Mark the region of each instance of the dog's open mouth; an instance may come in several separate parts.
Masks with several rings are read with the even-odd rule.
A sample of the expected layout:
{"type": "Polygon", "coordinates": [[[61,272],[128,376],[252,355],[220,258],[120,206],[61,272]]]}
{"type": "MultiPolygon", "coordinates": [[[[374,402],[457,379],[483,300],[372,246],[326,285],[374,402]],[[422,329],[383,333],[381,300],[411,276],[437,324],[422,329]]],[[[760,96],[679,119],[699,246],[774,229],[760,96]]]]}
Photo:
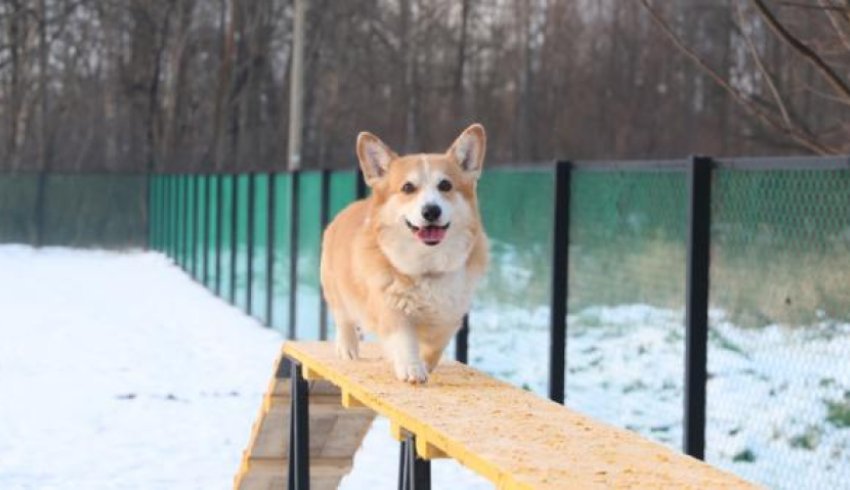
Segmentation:
{"type": "Polygon", "coordinates": [[[449,227],[450,223],[448,223],[442,226],[433,225],[429,225],[422,227],[415,226],[407,220],[405,220],[408,227],[414,234],[417,238],[427,245],[432,246],[439,244],[444,238],[449,227]]]}

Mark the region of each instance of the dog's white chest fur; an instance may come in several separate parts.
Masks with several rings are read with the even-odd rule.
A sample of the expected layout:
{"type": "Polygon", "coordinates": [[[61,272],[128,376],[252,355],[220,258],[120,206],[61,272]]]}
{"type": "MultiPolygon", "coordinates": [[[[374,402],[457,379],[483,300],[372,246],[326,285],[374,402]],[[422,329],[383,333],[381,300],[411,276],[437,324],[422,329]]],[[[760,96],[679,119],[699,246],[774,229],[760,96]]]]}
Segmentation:
{"type": "Polygon", "coordinates": [[[393,291],[395,306],[415,322],[425,325],[439,325],[454,324],[459,322],[470,306],[475,280],[467,274],[465,268],[461,268],[455,271],[437,274],[428,274],[420,276],[414,279],[413,284],[393,291]]]}

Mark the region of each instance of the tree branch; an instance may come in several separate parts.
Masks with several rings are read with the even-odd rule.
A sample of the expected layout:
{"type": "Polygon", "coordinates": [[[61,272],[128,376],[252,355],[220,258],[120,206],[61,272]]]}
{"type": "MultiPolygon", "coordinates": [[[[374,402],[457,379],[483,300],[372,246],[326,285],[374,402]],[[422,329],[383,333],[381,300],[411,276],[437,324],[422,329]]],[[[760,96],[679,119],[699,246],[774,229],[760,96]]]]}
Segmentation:
{"type": "Polygon", "coordinates": [[[807,59],[819,71],[838,94],[850,101],[850,86],[815,52],[808,46],[793,35],[784,27],[767,7],[763,0],[751,0],[763,18],[776,35],[786,42],[789,46],[807,59]]]}
{"type": "Polygon", "coordinates": [[[760,121],[792,139],[806,149],[822,155],[838,153],[836,149],[827,146],[820,142],[813,136],[793,125],[787,125],[773,114],[766,111],[752,101],[740,90],[732,86],[730,82],[710,67],[704,59],[693,50],[687,46],[683,42],[670,26],[650,4],[649,0],[639,0],[650,15],[654,23],[661,28],[673,45],[732,97],[735,102],[745,110],[760,121]]]}
{"type": "Polygon", "coordinates": [[[756,47],[749,34],[745,31],[744,27],[745,19],[742,6],[739,2],[736,6],[736,11],[740,25],[740,31],[759,70],[764,77],[769,89],[772,94],[777,105],[787,126],[791,126],[792,122],[789,115],[786,104],[778,89],[772,76],[766,68],[756,47]]]}
{"type": "MultiPolygon", "coordinates": [[[[847,18],[847,13],[835,7],[826,12],[831,24],[842,44],[847,51],[850,51],[850,37],[846,29],[850,24],[850,19],[847,18]],[[842,21],[848,25],[843,27],[842,28],[842,21]],[[842,13],[845,16],[842,18],[842,13]]],[[[820,5],[825,8],[829,7],[828,0],[819,0],[820,5]]]]}

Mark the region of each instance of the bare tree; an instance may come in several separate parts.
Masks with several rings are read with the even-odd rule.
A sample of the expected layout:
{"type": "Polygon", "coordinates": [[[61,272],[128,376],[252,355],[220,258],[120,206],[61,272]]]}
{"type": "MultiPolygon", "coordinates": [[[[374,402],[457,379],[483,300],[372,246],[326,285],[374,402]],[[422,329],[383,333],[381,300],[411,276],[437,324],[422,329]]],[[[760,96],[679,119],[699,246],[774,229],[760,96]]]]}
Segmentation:
{"type": "Polygon", "coordinates": [[[842,122],[850,105],[850,85],[843,75],[840,67],[850,54],[845,41],[850,30],[850,3],[823,1],[785,5],[785,9],[805,10],[806,22],[822,24],[827,20],[833,28],[832,39],[806,41],[792,32],[791,19],[783,21],[763,0],[751,0],[756,17],[747,14],[740,5],[735,7],[738,20],[738,29],[752,61],[750,71],[733,79],[731,74],[721,72],[722,67],[712,66],[695,47],[690,46],[649,0],[641,0],[642,5],[675,47],[689,59],[753,118],[775,133],[781,135],[806,150],[820,154],[836,154],[850,150],[848,139],[850,127],[842,122]],[[776,38],[784,44],[790,55],[773,65],[762,55],[759,45],[768,42],[759,30],[766,25],[776,38]],[[818,124],[817,120],[824,120],[823,112],[814,113],[803,109],[812,96],[829,101],[834,107],[829,112],[831,125],[818,124]],[[818,79],[800,84],[796,77],[813,69],[818,79]],[[844,53],[830,61],[826,56],[834,49],[843,46],[844,53]],[[784,80],[777,80],[785,68],[784,80]],[[800,64],[809,64],[808,69],[800,64]]]}

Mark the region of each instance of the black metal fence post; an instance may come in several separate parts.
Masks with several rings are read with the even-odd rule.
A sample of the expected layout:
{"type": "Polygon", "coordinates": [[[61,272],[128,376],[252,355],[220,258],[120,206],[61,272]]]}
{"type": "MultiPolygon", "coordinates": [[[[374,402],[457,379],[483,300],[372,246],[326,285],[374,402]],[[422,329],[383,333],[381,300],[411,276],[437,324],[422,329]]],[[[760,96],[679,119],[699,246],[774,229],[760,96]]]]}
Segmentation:
{"type": "Polygon", "coordinates": [[[550,399],[562,404],[565,398],[566,336],[567,325],[566,320],[567,310],[569,253],[570,193],[572,163],[567,161],[558,161],[555,167],[552,262],[551,283],[549,377],[548,394],[550,399]]]}
{"type": "Polygon", "coordinates": [[[300,172],[296,170],[291,172],[290,213],[290,249],[289,260],[290,264],[289,277],[290,294],[289,295],[289,310],[288,339],[295,339],[297,335],[296,327],[297,317],[297,291],[298,269],[297,264],[298,260],[299,204],[299,186],[300,172]]]}
{"type": "Polygon", "coordinates": [[[229,281],[229,287],[228,296],[230,304],[235,304],[236,298],[237,255],[238,239],[238,175],[234,174],[231,178],[231,214],[230,218],[231,222],[230,244],[229,271],[230,276],[229,281]]]}
{"type": "Polygon", "coordinates": [[[158,229],[159,238],[158,239],[158,249],[161,253],[165,253],[167,230],[167,175],[161,174],[159,184],[159,217],[160,223],[158,229]]]}
{"type": "Polygon", "coordinates": [[[164,175],[158,173],[157,178],[156,209],[156,245],[155,249],[161,253],[163,245],[164,229],[163,227],[165,222],[164,217],[164,203],[165,199],[164,190],[164,184],[165,180],[164,175]]]}
{"type": "Polygon", "coordinates": [[[692,157],[688,170],[689,203],[688,218],[686,308],[684,430],[683,448],[686,453],[698,459],[703,459],[705,446],[707,359],[710,241],[712,159],[705,157],[692,157]]]}
{"type": "Polygon", "coordinates": [[[183,174],[181,178],[182,182],[182,201],[183,203],[181,211],[183,218],[181,223],[182,227],[181,234],[182,235],[181,246],[180,263],[181,267],[184,271],[188,270],[188,237],[189,209],[188,205],[189,201],[189,184],[190,178],[189,174],[183,174]]]}
{"type": "Polygon", "coordinates": [[[250,316],[253,312],[253,277],[254,257],[255,207],[255,196],[256,174],[252,172],[248,174],[247,218],[246,229],[247,262],[246,267],[246,313],[250,316]]]}
{"type": "Polygon", "coordinates": [[[288,474],[289,488],[299,490],[309,490],[310,485],[309,422],[309,383],[303,378],[302,367],[297,361],[291,360],[291,393],[289,463],[288,474]]]}
{"type": "Polygon", "coordinates": [[[214,290],[217,295],[221,296],[221,256],[222,234],[222,227],[224,220],[222,215],[223,187],[223,177],[220,173],[215,176],[216,194],[216,210],[215,215],[216,225],[215,248],[215,281],[214,290]]]}
{"type": "Polygon", "coordinates": [[[144,210],[145,224],[144,228],[146,237],[144,241],[146,250],[155,249],[152,242],[153,232],[152,234],[153,218],[151,206],[154,201],[154,197],[152,196],[153,188],[152,184],[153,180],[153,174],[149,171],[146,176],[145,181],[145,208],[144,210]]]}
{"type": "Polygon", "coordinates": [[[159,219],[160,204],[159,200],[160,182],[160,176],[149,172],[147,176],[148,188],[148,212],[148,248],[155,251],[158,250],[159,227],[161,222],[159,219]]]}
{"type": "MultiPolygon", "coordinates": [[[[321,231],[326,228],[330,219],[330,184],[331,172],[327,169],[322,169],[320,176],[320,215],[321,231]]],[[[328,316],[327,305],[320,286],[319,319],[319,336],[320,340],[326,340],[328,331],[328,316]]]]}
{"type": "Polygon", "coordinates": [[[468,362],[468,349],[469,327],[469,313],[463,316],[461,327],[455,337],[455,360],[462,363],[467,364],[468,362]]]}
{"type": "Polygon", "coordinates": [[[156,227],[159,223],[156,219],[157,205],[156,197],[157,187],[157,176],[150,172],[146,176],[146,211],[147,216],[146,231],[146,250],[156,250],[156,227]]]}
{"type": "Polygon", "coordinates": [[[173,174],[169,176],[170,182],[170,188],[169,231],[169,256],[172,262],[177,262],[178,227],[179,193],[179,184],[178,177],[173,174]]]}
{"type": "Polygon", "coordinates": [[[362,171],[359,167],[356,172],[356,184],[355,191],[356,199],[362,199],[366,197],[368,192],[368,188],[362,171]]]}
{"type": "Polygon", "coordinates": [[[209,273],[209,250],[210,228],[211,221],[210,218],[210,189],[212,176],[206,175],[202,177],[204,193],[203,204],[204,214],[203,212],[204,220],[203,251],[202,278],[202,282],[205,286],[208,286],[209,273]]]}
{"type": "Polygon", "coordinates": [[[199,239],[198,240],[199,220],[199,216],[198,195],[199,191],[200,175],[195,174],[191,176],[192,190],[192,215],[191,217],[192,221],[191,225],[192,233],[191,262],[191,276],[197,280],[198,274],[198,266],[197,255],[199,239]]]}
{"type": "Polygon", "coordinates": [[[274,173],[269,173],[268,177],[266,222],[267,232],[266,255],[266,308],[265,317],[267,326],[271,327],[273,323],[274,279],[274,258],[275,234],[276,176],[274,173]]]}

